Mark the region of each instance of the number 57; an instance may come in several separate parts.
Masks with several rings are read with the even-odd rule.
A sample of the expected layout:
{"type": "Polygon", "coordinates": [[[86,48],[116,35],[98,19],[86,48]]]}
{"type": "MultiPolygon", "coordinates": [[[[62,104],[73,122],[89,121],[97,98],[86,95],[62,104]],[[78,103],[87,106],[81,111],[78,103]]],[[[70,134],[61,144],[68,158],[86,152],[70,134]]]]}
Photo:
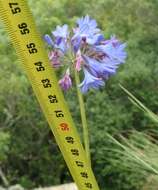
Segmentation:
{"type": "Polygon", "coordinates": [[[21,10],[19,6],[18,8],[18,3],[9,3],[9,7],[10,7],[13,14],[16,14],[21,12],[21,10]]]}

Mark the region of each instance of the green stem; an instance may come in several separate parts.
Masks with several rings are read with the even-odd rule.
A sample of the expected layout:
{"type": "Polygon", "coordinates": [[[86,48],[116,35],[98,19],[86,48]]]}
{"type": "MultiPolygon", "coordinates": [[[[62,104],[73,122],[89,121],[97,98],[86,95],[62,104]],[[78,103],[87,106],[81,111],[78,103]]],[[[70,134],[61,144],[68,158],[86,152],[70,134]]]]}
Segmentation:
{"type": "Polygon", "coordinates": [[[6,188],[7,187],[9,186],[9,182],[8,181],[1,168],[0,166],[0,176],[6,188]]]}
{"type": "Polygon", "coordinates": [[[86,114],[84,102],[82,93],[81,93],[79,88],[78,87],[79,83],[80,85],[80,79],[78,74],[76,70],[75,71],[75,79],[77,91],[78,98],[79,102],[81,117],[83,129],[83,136],[85,149],[87,158],[87,160],[90,166],[91,166],[90,150],[89,140],[89,136],[87,123],[86,114]]]}

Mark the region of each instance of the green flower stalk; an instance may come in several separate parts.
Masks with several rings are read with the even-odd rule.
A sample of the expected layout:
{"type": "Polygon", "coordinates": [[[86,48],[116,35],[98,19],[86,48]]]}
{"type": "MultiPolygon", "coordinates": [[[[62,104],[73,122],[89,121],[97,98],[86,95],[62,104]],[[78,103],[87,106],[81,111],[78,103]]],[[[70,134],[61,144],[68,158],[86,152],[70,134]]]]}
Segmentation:
{"type": "Polygon", "coordinates": [[[82,119],[83,135],[84,143],[87,159],[89,164],[91,167],[91,161],[90,150],[89,135],[87,121],[86,116],[86,112],[84,103],[83,96],[81,92],[78,87],[79,83],[80,83],[80,79],[78,74],[76,70],[75,73],[75,79],[77,90],[78,98],[80,107],[81,121],[82,119]]]}

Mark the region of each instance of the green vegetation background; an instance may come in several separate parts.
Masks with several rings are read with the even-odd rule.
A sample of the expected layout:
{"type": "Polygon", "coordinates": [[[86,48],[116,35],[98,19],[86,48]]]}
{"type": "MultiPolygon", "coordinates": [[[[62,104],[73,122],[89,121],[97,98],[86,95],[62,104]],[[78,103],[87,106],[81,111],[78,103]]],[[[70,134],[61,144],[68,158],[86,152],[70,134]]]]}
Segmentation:
{"type": "MultiPolygon", "coordinates": [[[[148,118],[133,105],[129,101],[124,93],[117,84],[122,83],[126,88],[140,99],[145,104],[156,113],[158,106],[158,0],[76,0],[43,0],[33,1],[29,0],[30,6],[34,15],[41,34],[49,33],[58,25],[66,23],[72,26],[75,20],[79,17],[88,14],[96,19],[107,38],[112,34],[116,34],[122,41],[127,42],[128,58],[127,62],[120,69],[117,75],[110,79],[103,90],[90,92],[86,98],[86,104],[87,116],[89,121],[92,161],[92,165],[99,184],[102,190],[138,190],[142,189],[147,180],[136,171],[135,172],[119,167],[115,166],[113,158],[115,156],[108,150],[113,149],[113,145],[108,141],[105,132],[108,132],[113,135],[121,134],[125,134],[133,128],[142,131],[148,130],[152,125],[148,118]]],[[[4,173],[10,184],[14,184],[19,183],[28,189],[33,187],[42,186],[48,186],[72,181],[69,173],[62,156],[56,144],[53,136],[42,113],[38,103],[33,93],[29,82],[17,58],[16,54],[4,29],[2,24],[0,24],[0,127],[0,168],[4,173]]],[[[81,128],[78,105],[75,88],[69,93],[65,94],[78,129],[81,133],[81,128]]],[[[0,178],[0,185],[4,184],[0,178]]]]}

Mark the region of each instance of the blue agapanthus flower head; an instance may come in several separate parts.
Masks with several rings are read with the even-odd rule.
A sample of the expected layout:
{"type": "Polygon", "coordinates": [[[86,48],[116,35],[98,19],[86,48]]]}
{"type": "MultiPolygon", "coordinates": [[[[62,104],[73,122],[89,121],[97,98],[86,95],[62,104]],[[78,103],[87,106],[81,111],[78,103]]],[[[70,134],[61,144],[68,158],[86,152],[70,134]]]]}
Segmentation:
{"type": "Polygon", "coordinates": [[[61,67],[65,68],[65,73],[63,78],[58,82],[62,89],[66,91],[72,87],[73,78],[70,76],[74,69],[78,72],[83,72],[84,78],[79,87],[83,93],[87,93],[89,89],[97,89],[105,85],[105,80],[109,79],[109,77],[115,74],[120,64],[124,63],[126,59],[127,55],[125,50],[126,44],[120,42],[114,35],[109,39],[105,38],[98,27],[96,20],[92,19],[89,15],[86,16],[78,19],[74,28],[70,32],[68,25],[58,26],[56,28],[51,34],[51,36],[47,34],[43,37],[48,44],[51,49],[49,53],[49,58],[51,63],[53,67],[57,68],[61,67]]]}

